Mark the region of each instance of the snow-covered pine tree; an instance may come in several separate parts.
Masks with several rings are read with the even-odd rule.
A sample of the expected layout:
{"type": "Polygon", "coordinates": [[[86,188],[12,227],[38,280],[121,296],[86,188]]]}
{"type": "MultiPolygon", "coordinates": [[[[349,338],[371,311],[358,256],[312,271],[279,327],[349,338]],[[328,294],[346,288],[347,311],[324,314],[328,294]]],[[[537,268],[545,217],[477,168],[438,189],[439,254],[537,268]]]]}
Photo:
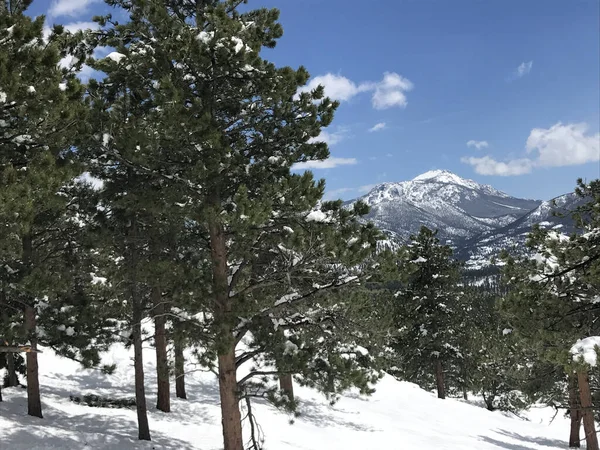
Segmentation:
{"type": "MultiPolygon", "coordinates": [[[[68,209],[77,207],[66,191],[66,187],[79,172],[80,165],[74,163],[76,154],[73,150],[85,119],[85,106],[83,102],[83,88],[72,73],[68,73],[59,67],[59,61],[78,38],[64,39],[58,34],[52,34],[46,41],[43,36],[44,16],[39,16],[33,20],[24,14],[31,1],[0,1],[0,11],[0,176],[3,185],[0,191],[0,220],[3,232],[0,238],[3,297],[3,308],[22,313],[19,329],[6,330],[10,339],[25,339],[36,349],[40,335],[37,322],[41,317],[40,307],[50,303],[56,306],[64,292],[62,280],[73,276],[72,268],[62,263],[72,254],[74,244],[67,229],[74,230],[74,223],[68,209]]],[[[27,352],[28,414],[42,417],[38,375],[37,353],[27,352]]]]}
{"type": "MultiPolygon", "coordinates": [[[[535,372],[537,383],[531,391],[552,404],[569,410],[572,422],[570,445],[578,446],[581,405],[571,391],[576,388],[577,381],[572,369],[570,348],[577,339],[600,334],[596,319],[600,294],[600,207],[600,182],[596,180],[586,184],[579,180],[576,191],[582,200],[582,205],[577,208],[573,215],[580,230],[568,237],[559,230],[549,230],[538,226],[531,232],[527,243],[535,257],[516,259],[504,254],[506,264],[503,274],[511,290],[503,301],[502,306],[510,326],[530,350],[530,364],[535,372]]],[[[592,383],[597,383],[596,376],[592,370],[591,377],[592,383]]],[[[596,411],[599,405],[593,405],[596,411]]]]}
{"type": "Polygon", "coordinates": [[[108,2],[126,8],[132,20],[130,24],[108,26],[105,42],[118,50],[97,68],[109,73],[111,90],[125,89],[118,95],[101,95],[115,105],[111,111],[121,110],[119,95],[144,110],[144,120],[161,125],[148,128],[122,115],[119,122],[103,121],[109,143],[99,157],[143,176],[155,176],[167,186],[174,186],[189,199],[184,201],[188,223],[198,225],[212,264],[211,294],[207,304],[219,377],[225,449],[239,450],[243,447],[239,403],[245,382],[260,375],[255,372],[247,379],[238,380],[236,375],[240,362],[236,357],[236,345],[245,334],[245,327],[251,324],[258,337],[261,329],[277,331],[269,314],[280,314],[299,304],[318,317],[320,308],[311,310],[308,304],[319,305],[315,295],[319,290],[350,283],[352,269],[375,245],[375,229],[357,224],[356,217],[365,211],[360,206],[354,211],[344,211],[339,204],[316,205],[323,193],[323,182],[315,184],[311,174],[292,175],[289,170],[294,163],[328,157],[326,144],[312,141],[330,123],[336,105],[323,97],[323,89],[296,95],[309,78],[305,69],[277,68],[260,57],[260,48],[273,46],[281,33],[277,10],[237,11],[241,1],[114,1],[108,2]],[[136,155],[134,146],[126,154],[121,139],[132,143],[140,134],[156,136],[155,151],[142,150],[136,155]],[[253,283],[249,281],[257,258],[271,248],[277,256],[253,283]],[[278,289],[256,299],[249,295],[269,286],[278,289]],[[305,229],[309,233],[306,242],[292,236],[305,229]],[[306,269],[309,263],[314,271],[300,277],[293,272],[306,269]],[[294,263],[296,253],[305,264],[294,263]],[[277,220],[285,212],[288,221],[277,220]]]}
{"type": "Polygon", "coordinates": [[[452,251],[450,247],[440,244],[435,232],[423,226],[417,235],[412,236],[406,250],[402,249],[398,255],[398,262],[400,287],[395,294],[395,316],[397,333],[392,346],[396,354],[395,375],[416,383],[425,388],[436,386],[439,398],[446,398],[447,383],[445,379],[445,373],[449,366],[457,363],[462,357],[460,350],[460,328],[466,313],[461,292],[458,285],[460,278],[459,264],[452,258],[452,251]]]}

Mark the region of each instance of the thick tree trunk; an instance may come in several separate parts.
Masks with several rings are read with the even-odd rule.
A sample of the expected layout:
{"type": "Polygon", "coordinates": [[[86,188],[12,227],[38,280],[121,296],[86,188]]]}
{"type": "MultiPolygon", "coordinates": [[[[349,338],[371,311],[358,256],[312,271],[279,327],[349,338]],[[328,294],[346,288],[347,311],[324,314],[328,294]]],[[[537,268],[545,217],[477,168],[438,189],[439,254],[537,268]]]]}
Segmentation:
{"type": "Polygon", "coordinates": [[[216,304],[216,318],[220,327],[220,337],[221,346],[218,357],[219,385],[224,443],[224,450],[243,450],[243,440],[236,371],[235,341],[232,329],[232,302],[228,294],[228,282],[227,251],[223,227],[218,221],[213,220],[209,227],[211,246],[211,257],[213,265],[213,282],[216,304]]]}
{"type": "Polygon", "coordinates": [[[279,381],[280,385],[280,389],[287,395],[290,401],[294,401],[293,379],[291,374],[287,374],[283,375],[280,375],[279,381]]]}
{"type": "Polygon", "coordinates": [[[157,364],[157,409],[164,412],[170,412],[170,393],[169,370],[167,346],[165,306],[163,301],[162,294],[160,287],[154,286],[151,293],[153,305],[155,329],[155,337],[154,335],[157,364]]]}
{"type": "Polygon", "coordinates": [[[437,357],[434,364],[435,368],[435,373],[437,389],[438,398],[442,399],[446,398],[444,374],[441,360],[437,357]]]}
{"type": "Polygon", "coordinates": [[[38,356],[35,350],[37,350],[36,323],[36,312],[34,307],[28,305],[25,308],[25,315],[24,319],[26,331],[29,337],[30,346],[35,351],[26,353],[26,370],[27,386],[28,408],[28,415],[43,418],[42,412],[38,368],[38,356]]]}
{"type": "Polygon", "coordinates": [[[241,415],[239,407],[239,401],[237,389],[236,367],[235,360],[235,350],[232,345],[230,351],[224,354],[220,354],[218,358],[219,370],[219,385],[221,405],[223,434],[224,440],[224,450],[243,450],[243,444],[241,420],[241,415]]]}
{"type": "Polygon", "coordinates": [[[134,359],[135,385],[135,394],[137,411],[138,425],[138,436],[139,440],[151,440],[148,420],[144,380],[143,354],[142,351],[142,331],[141,327],[142,313],[142,306],[138,299],[134,297],[133,302],[133,333],[134,359]]]}
{"type": "Polygon", "coordinates": [[[176,397],[183,399],[187,399],[185,384],[185,371],[184,367],[185,363],[184,353],[184,340],[175,329],[174,342],[175,373],[176,397]]]}
{"type": "Polygon", "coordinates": [[[598,440],[595,428],[595,422],[593,408],[592,397],[589,384],[589,377],[587,371],[582,370],[578,372],[578,381],[580,396],[580,400],[586,443],[587,450],[599,450],[598,440]]]}
{"type": "Polygon", "coordinates": [[[463,388],[463,399],[466,401],[468,401],[468,393],[466,389],[467,388],[463,388]]]}
{"type": "Polygon", "coordinates": [[[570,425],[569,448],[580,448],[581,444],[580,437],[580,431],[582,419],[578,388],[577,382],[577,378],[575,374],[571,374],[569,377],[569,405],[570,425]]]}

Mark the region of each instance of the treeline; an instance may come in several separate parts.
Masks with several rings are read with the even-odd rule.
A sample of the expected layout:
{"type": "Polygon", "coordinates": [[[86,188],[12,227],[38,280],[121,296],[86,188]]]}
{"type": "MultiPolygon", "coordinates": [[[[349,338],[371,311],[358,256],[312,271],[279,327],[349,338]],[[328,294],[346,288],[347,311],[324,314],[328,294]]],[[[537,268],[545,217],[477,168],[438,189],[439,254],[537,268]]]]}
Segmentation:
{"type": "MultiPolygon", "coordinates": [[[[328,126],[338,105],[324,97],[323,88],[301,92],[310,76],[304,68],[277,67],[261,57],[261,49],[273,47],[282,34],[276,9],[241,10],[241,0],[106,0],[106,4],[124,9],[129,19],[122,24],[109,16],[95,18],[100,29],[71,33],[58,26],[45,36],[43,16],[32,19],[24,13],[31,2],[0,0],[0,338],[0,366],[8,369],[4,386],[19,384],[18,373],[25,373],[29,415],[43,417],[38,374],[37,348],[48,348],[87,367],[101,366],[101,354],[112,345],[133,346],[136,407],[139,439],[150,440],[143,359],[144,324],[151,322],[157,367],[156,407],[168,414],[173,380],[177,397],[186,398],[185,357],[215,374],[219,386],[224,449],[261,448],[262,438],[251,404],[258,397],[290,412],[300,406],[293,393],[294,383],[320,390],[332,401],[353,386],[368,395],[384,372],[437,391],[439,397],[482,395],[487,408],[516,411],[540,399],[570,412],[572,419],[586,423],[586,437],[591,437],[586,380],[597,383],[594,369],[568,356],[576,340],[596,333],[594,316],[598,295],[598,184],[580,185],[579,195],[589,200],[589,210],[578,216],[584,232],[570,238],[537,229],[529,242],[538,259],[513,261],[507,254],[502,274],[493,279],[466,276],[448,246],[441,245],[434,231],[424,228],[404,246],[392,252],[379,244],[385,236],[362,219],[368,208],[360,202],[348,208],[341,201],[323,202],[324,181],[293,169],[296,164],[329,157],[326,144],[317,140],[322,128],[328,126]],[[77,76],[84,65],[98,72],[84,84],[77,76]],[[242,434],[242,408],[250,424],[247,435],[242,434]]],[[[107,375],[115,368],[102,366],[107,375]]]]}

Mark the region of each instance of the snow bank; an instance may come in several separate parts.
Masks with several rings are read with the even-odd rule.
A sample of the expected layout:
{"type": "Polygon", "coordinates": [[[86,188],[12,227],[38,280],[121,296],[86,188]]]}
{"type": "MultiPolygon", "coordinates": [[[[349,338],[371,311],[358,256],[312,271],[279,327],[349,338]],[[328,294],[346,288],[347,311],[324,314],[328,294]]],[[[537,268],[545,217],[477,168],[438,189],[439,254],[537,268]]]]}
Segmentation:
{"type": "MultiPolygon", "coordinates": [[[[265,450],[373,450],[378,449],[455,450],[475,449],[480,450],[517,449],[530,450],[556,450],[566,448],[569,425],[568,420],[559,416],[550,424],[554,412],[548,409],[534,409],[527,416],[531,421],[518,419],[455,399],[442,400],[410,383],[399,382],[387,375],[376,387],[378,392],[366,399],[352,391],[333,406],[313,390],[296,385],[295,392],[300,402],[300,415],[291,426],[289,416],[276,410],[264,402],[255,402],[254,411],[265,436],[265,450]]],[[[98,371],[81,369],[77,363],[58,357],[48,348],[40,356],[40,377],[44,411],[44,420],[26,416],[26,391],[22,388],[3,389],[4,402],[0,402],[0,449],[21,450],[63,449],[110,450],[149,449],[164,450],[217,450],[222,448],[218,387],[212,374],[199,371],[192,365],[188,365],[186,378],[189,401],[172,398],[172,413],[162,413],[156,409],[156,371],[154,350],[149,346],[144,349],[147,394],[152,442],[137,441],[136,410],[89,407],[71,402],[68,396],[90,393],[116,398],[129,398],[133,396],[132,351],[116,346],[106,355],[103,362],[116,364],[117,368],[113,375],[105,375],[98,371]]],[[[288,352],[294,352],[293,346],[288,344],[288,352]]],[[[246,426],[244,432],[247,438],[250,429],[246,426]]]]}

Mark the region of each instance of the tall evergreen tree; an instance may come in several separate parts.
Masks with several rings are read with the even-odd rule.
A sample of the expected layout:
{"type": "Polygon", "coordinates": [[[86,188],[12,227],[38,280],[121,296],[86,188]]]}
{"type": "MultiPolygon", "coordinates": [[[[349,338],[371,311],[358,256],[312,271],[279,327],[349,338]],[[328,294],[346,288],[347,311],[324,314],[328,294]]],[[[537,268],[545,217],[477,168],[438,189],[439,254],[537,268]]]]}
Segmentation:
{"type": "MultiPolygon", "coordinates": [[[[92,66],[108,74],[106,81],[90,88],[97,93],[96,110],[106,118],[98,120],[95,175],[110,180],[105,189],[125,189],[126,179],[139,185],[139,194],[133,195],[133,185],[128,185],[127,205],[140,213],[157,200],[148,186],[161,186],[160,200],[168,192],[176,192],[180,199],[161,202],[162,211],[178,202],[186,216],[185,223],[198,229],[197,253],[206,252],[212,265],[209,295],[205,302],[210,335],[204,362],[209,365],[214,354],[219,378],[225,449],[240,450],[243,446],[239,401],[247,396],[247,382],[265,375],[261,369],[238,381],[238,367],[250,358],[273,360],[280,358],[267,350],[277,327],[308,325],[325,319],[317,293],[324,289],[335,289],[354,281],[355,266],[374,248],[377,234],[372,227],[359,225],[356,218],[367,211],[360,205],[353,211],[344,210],[339,203],[317,204],[323,194],[324,184],[314,182],[311,174],[296,175],[289,172],[294,163],[329,157],[325,143],[311,141],[331,122],[336,105],[323,97],[323,88],[297,95],[298,90],[309,80],[305,69],[277,68],[260,57],[260,49],[273,46],[282,33],[277,10],[237,11],[241,1],[134,1],[108,1],[127,9],[132,22],[122,25],[100,19],[107,26],[101,42],[118,50],[92,66]],[[235,348],[249,331],[255,339],[254,354],[238,359],[235,348]],[[310,314],[315,317],[283,324],[278,323],[289,316],[300,318],[310,314]],[[262,264],[262,256],[273,251],[275,256],[262,264]],[[254,277],[256,264],[264,265],[254,277]]],[[[307,362],[293,369],[327,391],[350,385],[346,381],[335,383],[345,373],[355,372],[353,383],[363,383],[371,378],[370,369],[355,360],[335,356],[349,351],[331,341],[331,345],[322,345],[318,352],[334,364],[327,378],[307,362]]],[[[128,217],[139,228],[150,222],[128,217]]],[[[197,286],[196,293],[206,293],[206,286],[197,286]]],[[[317,339],[313,333],[304,338],[317,339]]],[[[278,346],[281,355],[285,346],[278,346]]]]}
{"type": "Polygon", "coordinates": [[[463,357],[460,348],[460,333],[466,313],[462,300],[462,293],[456,288],[460,278],[459,265],[452,258],[452,250],[448,247],[440,244],[435,232],[423,226],[418,235],[412,236],[410,242],[405,250],[401,250],[396,263],[400,274],[400,286],[395,295],[395,311],[397,335],[393,345],[396,355],[395,374],[407,380],[415,382],[424,387],[436,386],[439,398],[445,398],[447,389],[446,372],[463,357]]]}
{"type": "Polygon", "coordinates": [[[58,63],[77,39],[65,39],[58,33],[53,33],[46,42],[43,36],[44,16],[32,19],[24,14],[31,1],[1,1],[0,15],[0,177],[3,186],[0,192],[0,220],[3,232],[0,241],[4,307],[14,312],[21,311],[23,316],[19,329],[6,330],[11,340],[29,340],[33,351],[27,354],[28,413],[42,418],[36,349],[41,332],[37,323],[43,307],[58,300],[59,292],[65,285],[61,283],[48,283],[48,279],[70,278],[71,274],[57,269],[71,270],[68,266],[56,263],[59,259],[63,262],[73,254],[73,242],[68,230],[74,230],[72,209],[77,207],[66,192],[66,186],[79,172],[79,164],[74,164],[77,136],[85,117],[82,87],[73,74],[59,68],[58,63]]]}
{"type": "Polygon", "coordinates": [[[600,216],[598,206],[600,202],[600,183],[597,179],[586,185],[579,179],[577,191],[583,202],[572,214],[580,230],[568,237],[558,231],[535,227],[529,237],[528,245],[534,254],[534,258],[515,259],[505,255],[507,263],[503,274],[512,290],[502,304],[510,325],[531,350],[532,358],[529,362],[536,369],[537,380],[534,391],[537,395],[570,411],[572,422],[570,444],[577,445],[581,406],[573,392],[578,384],[570,362],[569,349],[576,340],[598,334],[597,315],[597,299],[600,295],[600,287],[598,275],[600,268],[599,238],[600,234],[600,216]]]}

